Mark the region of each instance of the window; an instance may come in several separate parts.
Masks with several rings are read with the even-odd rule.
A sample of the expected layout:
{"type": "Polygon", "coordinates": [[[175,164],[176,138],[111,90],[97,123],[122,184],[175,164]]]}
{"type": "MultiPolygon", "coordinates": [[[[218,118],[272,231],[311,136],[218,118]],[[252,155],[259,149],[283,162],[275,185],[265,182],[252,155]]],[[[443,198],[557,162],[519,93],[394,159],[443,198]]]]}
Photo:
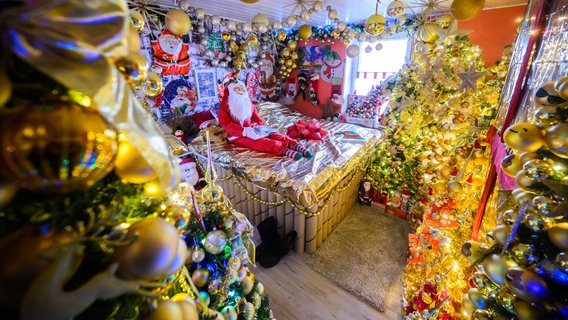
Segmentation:
{"type": "Polygon", "coordinates": [[[389,76],[398,72],[406,60],[409,39],[393,39],[391,40],[384,40],[380,42],[383,46],[381,50],[376,50],[377,43],[364,42],[359,44],[360,50],[359,56],[353,59],[347,59],[347,67],[348,73],[345,78],[345,92],[351,94],[366,95],[374,86],[379,85],[381,81],[389,76]],[[372,48],[369,53],[365,52],[367,47],[372,48]]]}

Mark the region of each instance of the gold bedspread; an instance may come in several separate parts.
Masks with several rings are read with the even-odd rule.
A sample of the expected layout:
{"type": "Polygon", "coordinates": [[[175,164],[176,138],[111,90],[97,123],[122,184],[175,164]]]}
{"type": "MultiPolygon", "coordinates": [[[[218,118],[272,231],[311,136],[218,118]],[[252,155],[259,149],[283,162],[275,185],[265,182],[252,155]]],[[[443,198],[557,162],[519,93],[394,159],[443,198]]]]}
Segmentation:
{"type": "MultiPolygon", "coordinates": [[[[328,132],[327,136],[321,140],[311,140],[297,139],[301,144],[311,151],[313,157],[309,159],[303,158],[295,160],[281,156],[275,156],[228,144],[225,139],[226,135],[220,126],[214,126],[201,130],[196,138],[189,145],[190,149],[198,154],[202,160],[207,155],[206,136],[208,130],[211,140],[212,159],[215,164],[231,170],[236,177],[245,179],[261,187],[285,196],[290,201],[307,214],[318,214],[320,208],[331,193],[346,176],[353,173],[354,168],[365,169],[368,163],[368,157],[378,143],[381,136],[381,131],[350,124],[321,120],[317,120],[322,128],[328,132]],[[364,138],[364,141],[353,141],[342,138],[338,131],[354,131],[364,138]]],[[[276,103],[263,103],[257,106],[258,112],[266,124],[285,134],[288,127],[302,119],[308,121],[317,121],[276,103]]]]}

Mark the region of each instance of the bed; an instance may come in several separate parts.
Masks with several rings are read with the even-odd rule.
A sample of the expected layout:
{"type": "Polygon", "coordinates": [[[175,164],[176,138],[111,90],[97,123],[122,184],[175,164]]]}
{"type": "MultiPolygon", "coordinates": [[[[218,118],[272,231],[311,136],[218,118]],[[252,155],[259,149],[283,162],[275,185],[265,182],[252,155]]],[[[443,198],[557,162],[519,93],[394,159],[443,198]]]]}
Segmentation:
{"type": "Polygon", "coordinates": [[[282,236],[294,230],[299,234],[294,244],[294,251],[314,253],[342,219],[357,199],[359,184],[368,165],[369,156],[375,149],[381,136],[381,131],[344,123],[312,119],[277,103],[262,103],[257,106],[259,114],[268,125],[278,129],[282,133],[286,133],[288,127],[302,120],[311,122],[315,121],[329,133],[322,140],[312,140],[298,139],[300,143],[311,151],[314,156],[309,159],[294,160],[281,156],[275,156],[235,146],[226,142],[226,135],[219,125],[215,124],[201,130],[189,145],[191,151],[203,166],[207,159],[207,149],[206,136],[210,136],[212,161],[217,175],[217,181],[236,210],[243,213],[255,226],[270,216],[276,216],[278,232],[282,236]]]}

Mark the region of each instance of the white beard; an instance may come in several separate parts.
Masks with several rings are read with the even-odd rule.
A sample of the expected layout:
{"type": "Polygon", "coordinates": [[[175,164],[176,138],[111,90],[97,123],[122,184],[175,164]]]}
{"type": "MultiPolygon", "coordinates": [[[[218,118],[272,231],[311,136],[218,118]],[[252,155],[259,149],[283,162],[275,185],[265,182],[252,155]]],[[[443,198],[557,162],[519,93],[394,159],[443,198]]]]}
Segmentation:
{"type": "Polygon", "coordinates": [[[241,125],[247,120],[251,118],[252,114],[252,104],[248,95],[249,94],[240,94],[232,92],[229,92],[228,103],[230,113],[234,120],[238,121],[241,125]]]}

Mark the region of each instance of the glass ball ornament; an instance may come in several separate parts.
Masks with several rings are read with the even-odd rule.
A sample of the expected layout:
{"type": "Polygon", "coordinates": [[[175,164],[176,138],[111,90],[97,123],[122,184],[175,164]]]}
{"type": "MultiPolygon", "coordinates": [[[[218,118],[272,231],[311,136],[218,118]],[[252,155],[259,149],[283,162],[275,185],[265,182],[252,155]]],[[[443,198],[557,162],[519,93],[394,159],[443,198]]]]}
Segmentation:
{"type": "Polygon", "coordinates": [[[199,295],[206,306],[209,306],[211,302],[211,300],[210,296],[207,291],[199,291],[199,295]]]}
{"type": "Polygon", "coordinates": [[[558,204],[555,200],[545,196],[540,195],[533,198],[533,207],[541,214],[545,216],[549,215],[551,210],[557,206],[558,204]]]}
{"type": "Polygon", "coordinates": [[[93,185],[111,171],[118,151],[117,130],[94,108],[89,108],[72,101],[70,97],[61,97],[57,100],[43,103],[32,103],[5,111],[0,120],[2,131],[0,139],[0,170],[9,181],[17,181],[20,187],[28,190],[52,193],[65,193],[85,189],[93,185]]]}
{"type": "Polygon", "coordinates": [[[472,313],[471,318],[471,320],[492,320],[493,318],[493,313],[489,310],[481,309],[477,309],[472,313]]]}
{"type": "Polygon", "coordinates": [[[298,30],[298,36],[301,38],[299,39],[305,40],[307,41],[312,35],[312,30],[311,26],[305,24],[301,26],[300,27],[298,30]]]}
{"type": "Polygon", "coordinates": [[[287,48],[292,51],[295,51],[297,48],[297,42],[294,40],[289,40],[287,44],[287,48]]]}
{"type": "Polygon", "coordinates": [[[348,46],[346,50],[346,55],[350,58],[356,58],[359,54],[359,46],[355,44],[352,44],[348,46]]]}
{"type": "Polygon", "coordinates": [[[167,29],[171,31],[174,35],[181,36],[189,33],[191,29],[191,22],[189,17],[187,13],[179,9],[175,8],[170,10],[166,13],[165,20],[165,25],[167,29]]]}
{"type": "Polygon", "coordinates": [[[171,223],[179,229],[184,229],[187,225],[189,221],[191,216],[191,212],[189,210],[186,206],[176,205],[169,205],[164,211],[160,213],[160,216],[164,218],[167,221],[171,223]]]}
{"type": "Polygon", "coordinates": [[[518,297],[526,302],[539,303],[545,302],[549,297],[550,292],[547,283],[537,274],[524,267],[516,266],[510,268],[506,271],[505,284],[510,291],[518,297]]]}
{"type": "Polygon", "coordinates": [[[468,294],[469,298],[474,305],[478,308],[483,309],[487,308],[488,304],[488,300],[487,296],[482,293],[478,288],[471,288],[468,292],[468,294]]]}
{"type": "Polygon", "coordinates": [[[377,35],[381,33],[385,29],[386,25],[386,20],[384,16],[380,14],[373,14],[367,18],[364,29],[367,34],[372,35],[377,35]]]}
{"type": "Polygon", "coordinates": [[[293,16],[289,16],[288,18],[287,16],[286,22],[288,26],[293,27],[296,23],[297,21],[295,17],[293,16]]]}
{"type": "Polygon", "coordinates": [[[205,17],[205,13],[204,9],[200,8],[197,8],[195,11],[195,17],[198,19],[203,20],[205,17]]]}
{"type": "Polygon", "coordinates": [[[522,265],[529,265],[535,263],[537,259],[534,254],[535,250],[534,246],[529,244],[523,243],[516,243],[511,249],[511,255],[516,262],[522,265]]]}
{"type": "Polygon", "coordinates": [[[124,279],[152,279],[158,277],[165,276],[178,254],[179,236],[177,229],[170,223],[159,217],[148,217],[135,222],[130,225],[125,239],[134,240],[125,245],[121,245],[116,247],[112,256],[112,261],[118,263],[118,267],[117,274],[124,279]]]}
{"type": "Polygon", "coordinates": [[[552,167],[551,163],[547,161],[538,159],[534,159],[527,162],[523,165],[523,169],[525,174],[530,178],[537,180],[544,180],[550,177],[554,173],[554,169],[552,167]]]}
{"type": "Polygon", "coordinates": [[[508,311],[513,313],[514,303],[516,300],[516,298],[514,294],[507,290],[502,288],[499,292],[497,296],[497,298],[502,307],[506,309],[508,311]]]}
{"type": "Polygon", "coordinates": [[[329,10],[328,14],[328,18],[331,20],[335,20],[337,18],[338,12],[334,9],[330,10],[329,10]]]}
{"type": "Polygon", "coordinates": [[[483,269],[485,273],[489,278],[492,281],[497,285],[502,286],[505,282],[505,274],[509,268],[519,265],[513,260],[505,255],[492,254],[484,258],[483,263],[483,269]]]}
{"type": "Polygon", "coordinates": [[[500,166],[503,173],[510,177],[516,177],[516,174],[523,168],[520,160],[520,156],[518,154],[514,153],[515,154],[506,155],[501,162],[500,166]]]}
{"type": "Polygon", "coordinates": [[[154,97],[160,94],[163,90],[163,82],[161,76],[156,73],[153,72],[149,72],[147,76],[142,82],[142,87],[146,95],[150,97],[154,97]]]}
{"type": "Polygon", "coordinates": [[[119,139],[117,156],[114,162],[114,172],[122,179],[130,183],[141,184],[155,180],[157,176],[152,168],[137,148],[129,142],[126,138],[121,135],[119,139]]]}
{"type": "Polygon", "coordinates": [[[219,230],[215,230],[208,233],[205,239],[204,246],[207,252],[214,254],[218,254],[224,251],[225,246],[227,242],[227,236],[224,231],[219,230]]]}
{"type": "Polygon", "coordinates": [[[223,316],[225,320],[236,320],[238,319],[238,315],[234,307],[230,306],[227,306],[222,309],[221,313],[223,316]]]}
{"type": "Polygon", "coordinates": [[[241,282],[241,286],[245,295],[247,295],[251,292],[254,285],[254,280],[250,277],[246,276],[241,282]]]}
{"type": "Polygon", "coordinates": [[[198,263],[202,262],[205,258],[206,254],[203,249],[197,249],[195,250],[194,250],[191,257],[193,262],[198,263]]]}
{"type": "Polygon", "coordinates": [[[558,113],[558,108],[551,106],[542,106],[535,111],[534,115],[538,125],[544,127],[548,127],[556,124],[560,122],[561,118],[558,113]]]}
{"type": "Polygon", "coordinates": [[[564,252],[560,252],[554,259],[554,263],[558,265],[563,272],[568,273],[568,253],[564,252]]]}
{"type": "Polygon", "coordinates": [[[191,276],[192,282],[198,287],[202,287],[208,284],[209,277],[210,275],[210,271],[206,268],[198,268],[193,271],[193,272],[191,276]]]}
{"type": "Polygon", "coordinates": [[[383,44],[381,43],[377,43],[375,47],[375,50],[379,51],[383,49],[383,44]]]}
{"type": "Polygon", "coordinates": [[[568,222],[562,222],[554,225],[548,228],[548,232],[547,234],[550,241],[558,248],[564,251],[568,250],[568,222]]]}
{"type": "Polygon", "coordinates": [[[178,5],[179,9],[185,12],[187,12],[189,10],[190,6],[190,1],[188,0],[179,0],[178,5]]]}
{"type": "Polygon", "coordinates": [[[404,9],[405,7],[403,2],[398,0],[396,0],[392,2],[387,6],[387,10],[386,12],[388,16],[393,17],[397,17],[401,15],[404,11],[404,9]]]}
{"type": "Polygon", "coordinates": [[[542,147],[544,144],[543,134],[542,133],[541,128],[534,124],[530,123],[518,123],[506,129],[503,135],[503,139],[505,143],[509,148],[520,151],[535,151],[542,147]]]}
{"type": "Polygon", "coordinates": [[[220,186],[213,182],[211,182],[206,185],[206,186],[202,188],[201,193],[203,199],[207,202],[211,203],[218,202],[222,201],[224,194],[223,190],[220,186]]]}
{"type": "Polygon", "coordinates": [[[450,6],[451,12],[454,18],[461,21],[464,21],[472,19],[477,16],[478,16],[485,6],[485,0],[454,0],[450,6]]]}
{"type": "Polygon", "coordinates": [[[315,1],[312,8],[313,8],[315,12],[319,12],[323,9],[323,5],[322,1],[315,1]]]}
{"type": "Polygon", "coordinates": [[[147,57],[140,53],[135,53],[130,55],[118,58],[114,63],[116,67],[127,80],[131,85],[139,84],[142,81],[147,77],[150,64],[149,63],[147,57]]]}
{"type": "Polygon", "coordinates": [[[527,214],[524,219],[525,224],[534,232],[538,233],[544,231],[545,225],[546,225],[546,221],[540,215],[536,214],[527,214]]]}
{"type": "Polygon", "coordinates": [[[372,48],[369,44],[366,48],[365,46],[365,52],[368,53],[372,52],[372,48]]]}
{"type": "Polygon", "coordinates": [[[552,153],[559,157],[563,158],[568,159],[568,122],[561,122],[547,129],[544,138],[544,143],[552,153]]]}
{"type": "Polygon", "coordinates": [[[255,319],[256,311],[255,307],[254,306],[251,302],[246,302],[242,310],[241,314],[245,320],[251,320],[255,319]]]}
{"type": "Polygon", "coordinates": [[[129,13],[129,20],[130,24],[134,27],[137,32],[141,32],[143,29],[145,25],[144,19],[142,15],[139,11],[135,10],[130,10],[129,13]]]}
{"type": "Polygon", "coordinates": [[[478,288],[483,289],[491,285],[493,285],[492,284],[488,277],[481,271],[477,271],[473,274],[472,279],[472,280],[478,288]]]}
{"type": "Polygon", "coordinates": [[[215,15],[212,15],[210,19],[211,23],[215,26],[217,26],[221,24],[221,18],[219,16],[215,15]]]}

